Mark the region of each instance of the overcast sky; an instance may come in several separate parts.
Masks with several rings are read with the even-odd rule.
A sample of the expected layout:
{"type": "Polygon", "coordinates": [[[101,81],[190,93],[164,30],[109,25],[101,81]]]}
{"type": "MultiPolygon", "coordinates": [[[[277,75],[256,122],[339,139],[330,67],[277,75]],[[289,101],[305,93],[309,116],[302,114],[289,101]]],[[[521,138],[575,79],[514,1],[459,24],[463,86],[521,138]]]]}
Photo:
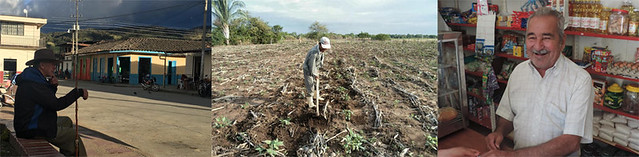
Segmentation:
{"type": "Polygon", "coordinates": [[[329,31],[342,34],[351,33],[367,32],[373,34],[381,33],[394,34],[428,34],[435,35],[437,30],[436,14],[437,6],[437,1],[433,0],[244,0],[247,9],[251,15],[259,17],[269,22],[269,25],[282,25],[285,32],[290,32],[307,33],[310,25],[315,21],[322,23],[327,25],[329,31]]]}
{"type": "MultiPolygon", "coordinates": [[[[329,31],[342,34],[351,33],[367,32],[373,34],[381,33],[394,34],[436,34],[436,13],[437,1],[433,0],[244,0],[246,5],[245,9],[249,11],[251,16],[260,17],[271,25],[282,25],[285,32],[307,33],[310,25],[315,21],[327,25],[329,31]]],[[[80,19],[85,21],[80,22],[81,28],[100,27],[141,26],[161,26],[180,29],[188,29],[202,26],[204,0],[80,0],[80,19]]],[[[42,32],[65,31],[73,26],[72,17],[75,13],[75,3],[71,0],[0,0],[0,15],[26,16],[23,10],[28,10],[28,17],[48,18],[48,23],[42,28],[42,32]]],[[[208,23],[212,20],[208,18],[208,23]]]]}

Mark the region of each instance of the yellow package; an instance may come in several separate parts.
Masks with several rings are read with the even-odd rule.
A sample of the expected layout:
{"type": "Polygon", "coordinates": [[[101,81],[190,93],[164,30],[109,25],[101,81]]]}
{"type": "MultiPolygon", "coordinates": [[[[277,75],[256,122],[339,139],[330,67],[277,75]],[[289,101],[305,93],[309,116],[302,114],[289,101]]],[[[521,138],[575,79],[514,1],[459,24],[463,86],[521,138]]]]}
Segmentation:
{"type": "Polygon", "coordinates": [[[514,46],[513,49],[513,55],[518,57],[522,57],[523,55],[522,50],[522,46],[514,46]]]}

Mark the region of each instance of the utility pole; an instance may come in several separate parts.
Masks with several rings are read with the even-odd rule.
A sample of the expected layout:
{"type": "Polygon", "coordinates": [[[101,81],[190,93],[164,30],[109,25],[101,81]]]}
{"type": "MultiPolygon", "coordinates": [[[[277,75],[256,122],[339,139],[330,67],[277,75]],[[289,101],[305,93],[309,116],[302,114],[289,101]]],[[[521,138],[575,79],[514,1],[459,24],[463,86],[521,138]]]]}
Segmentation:
{"type": "Polygon", "coordinates": [[[200,78],[201,80],[204,79],[204,71],[205,59],[206,39],[205,41],[206,35],[206,28],[208,8],[208,0],[204,0],[205,2],[203,18],[202,37],[202,42],[201,59],[200,78]]]}
{"type": "MultiPolygon", "coordinates": [[[[73,27],[74,33],[73,39],[74,38],[72,47],[75,55],[74,68],[77,68],[77,64],[79,59],[78,56],[78,51],[79,21],[79,0],[75,0],[75,7],[76,11],[75,16],[75,22],[73,27]]],[[[79,123],[78,118],[78,103],[79,102],[75,101],[75,134],[76,132],[75,141],[75,152],[76,156],[79,156],[79,134],[78,127],[79,123]]],[[[75,88],[79,87],[78,86],[78,71],[81,71],[79,70],[75,71],[74,70],[75,76],[75,88]]]]}

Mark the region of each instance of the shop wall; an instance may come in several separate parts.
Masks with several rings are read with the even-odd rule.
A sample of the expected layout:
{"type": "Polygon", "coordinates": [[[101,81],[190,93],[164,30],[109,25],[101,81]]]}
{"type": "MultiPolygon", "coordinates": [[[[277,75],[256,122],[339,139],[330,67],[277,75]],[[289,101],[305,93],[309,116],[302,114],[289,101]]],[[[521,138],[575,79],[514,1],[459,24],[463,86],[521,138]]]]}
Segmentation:
{"type": "MultiPolygon", "coordinates": [[[[164,60],[162,60],[156,55],[148,55],[132,54],[127,55],[120,55],[123,57],[130,57],[131,63],[131,72],[129,76],[130,84],[136,84],[139,80],[138,67],[141,56],[143,58],[151,58],[151,76],[156,78],[158,84],[162,84],[164,81],[164,75],[165,69],[164,60]]],[[[172,81],[166,84],[177,84],[177,80],[181,74],[184,74],[186,67],[186,61],[185,57],[167,57],[167,61],[177,61],[175,67],[176,73],[172,77],[172,81]]],[[[168,62],[167,62],[166,66],[168,66],[168,62]]]]}
{"type": "Polygon", "coordinates": [[[109,62],[109,58],[113,59],[111,63],[113,66],[111,70],[112,70],[112,77],[117,77],[117,59],[118,55],[114,54],[98,54],[96,55],[92,55],[91,57],[89,69],[91,72],[91,80],[98,81],[104,76],[104,77],[108,76],[108,70],[109,70],[108,66],[109,62]]]}

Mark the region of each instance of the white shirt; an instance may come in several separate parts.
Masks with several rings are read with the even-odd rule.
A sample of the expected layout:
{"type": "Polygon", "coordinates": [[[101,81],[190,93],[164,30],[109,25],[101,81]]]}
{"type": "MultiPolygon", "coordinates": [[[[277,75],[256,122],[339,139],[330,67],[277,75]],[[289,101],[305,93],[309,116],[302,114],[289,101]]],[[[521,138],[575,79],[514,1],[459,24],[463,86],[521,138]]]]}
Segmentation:
{"type": "MultiPolygon", "coordinates": [[[[546,70],[544,78],[542,78],[538,71],[535,69],[530,60],[525,61],[516,66],[512,73],[503,96],[497,109],[496,114],[505,119],[513,122],[515,150],[516,149],[539,145],[563,134],[577,135],[581,137],[581,143],[592,143],[592,125],[594,92],[591,79],[589,73],[579,67],[561,54],[554,66],[546,70]]],[[[579,150],[571,154],[571,156],[579,154],[579,150]]]]}

